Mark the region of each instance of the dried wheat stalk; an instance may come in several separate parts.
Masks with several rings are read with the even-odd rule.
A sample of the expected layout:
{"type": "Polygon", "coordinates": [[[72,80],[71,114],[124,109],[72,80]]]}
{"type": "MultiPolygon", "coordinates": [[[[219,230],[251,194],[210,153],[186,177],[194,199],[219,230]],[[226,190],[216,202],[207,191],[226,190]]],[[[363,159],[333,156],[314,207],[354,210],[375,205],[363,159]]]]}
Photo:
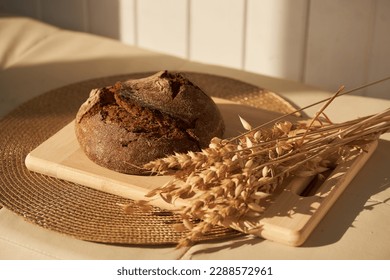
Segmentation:
{"type": "MultiPolygon", "coordinates": [[[[254,128],[241,117],[241,122],[246,132],[232,139],[223,139],[215,138],[211,140],[209,147],[199,152],[189,152],[185,154],[177,154],[148,163],[145,167],[158,174],[171,174],[174,178],[165,185],[150,192],[146,197],[160,197],[169,203],[174,204],[176,199],[180,198],[188,202],[187,206],[177,208],[183,219],[183,224],[175,225],[175,230],[187,230],[186,237],[180,242],[179,246],[186,246],[216,225],[226,224],[241,231],[247,232],[237,220],[241,221],[262,215],[267,197],[280,187],[286,178],[297,176],[310,176],[321,173],[337,165],[339,161],[345,159],[353,151],[364,152],[364,148],[367,143],[377,140],[380,135],[390,130],[390,109],[374,115],[337,124],[332,123],[326,116],[323,111],[341,91],[341,88],[329,101],[312,120],[293,123],[286,121],[280,120],[269,127],[262,126],[254,128]],[[197,224],[190,221],[199,220],[197,224]]],[[[142,207],[148,204],[142,201],[137,204],[142,207]]]]}

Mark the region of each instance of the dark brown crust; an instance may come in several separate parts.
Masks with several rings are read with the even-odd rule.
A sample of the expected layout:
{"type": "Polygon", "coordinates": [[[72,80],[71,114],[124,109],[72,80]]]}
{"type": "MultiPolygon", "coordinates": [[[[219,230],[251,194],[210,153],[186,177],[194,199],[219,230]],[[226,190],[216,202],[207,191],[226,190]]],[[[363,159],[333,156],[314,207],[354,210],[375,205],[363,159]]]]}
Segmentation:
{"type": "Polygon", "coordinates": [[[89,158],[96,163],[105,167],[119,172],[131,174],[143,174],[148,173],[141,168],[146,162],[178,152],[195,151],[207,146],[213,136],[222,137],[224,130],[222,117],[215,103],[202,90],[180,74],[161,71],[155,75],[142,79],[119,82],[112,86],[92,90],[89,98],[80,108],[77,114],[75,127],[76,135],[82,149],[89,158]]]}

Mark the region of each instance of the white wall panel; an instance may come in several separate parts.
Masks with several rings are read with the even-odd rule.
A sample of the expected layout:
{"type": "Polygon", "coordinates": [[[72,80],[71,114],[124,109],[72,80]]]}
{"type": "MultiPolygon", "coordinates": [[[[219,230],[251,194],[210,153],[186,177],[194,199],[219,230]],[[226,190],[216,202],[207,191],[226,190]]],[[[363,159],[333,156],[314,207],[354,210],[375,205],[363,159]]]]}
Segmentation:
{"type": "Polygon", "coordinates": [[[137,17],[135,4],[136,0],[118,0],[119,10],[119,39],[126,44],[137,45],[136,26],[137,17]]]}
{"type": "Polygon", "coordinates": [[[21,15],[36,18],[40,18],[40,0],[0,0],[0,10],[13,14],[21,15]]]}
{"type": "Polygon", "coordinates": [[[374,6],[371,1],[363,0],[347,1],[349,0],[330,0],[326,1],[316,0],[312,0],[310,6],[310,19],[308,37],[307,54],[305,78],[305,82],[322,87],[331,91],[336,91],[340,85],[345,85],[348,90],[366,83],[367,72],[367,57],[370,51],[372,35],[371,34],[373,28],[374,6]]]}
{"type": "MultiPolygon", "coordinates": [[[[334,92],[342,84],[350,88],[364,84],[390,75],[390,0],[384,0],[235,0],[68,0],[0,0],[0,11],[33,17],[63,28],[89,32],[118,39],[125,43],[135,45],[201,62],[243,69],[253,72],[305,82],[334,92]]],[[[361,91],[357,94],[390,99],[390,81],[361,91]]]]}
{"type": "Polygon", "coordinates": [[[287,0],[265,0],[261,1],[253,0],[248,0],[246,45],[245,66],[246,70],[264,74],[274,76],[296,80],[301,80],[303,71],[305,53],[307,16],[308,8],[308,0],[291,1],[287,0]]]}
{"type": "MultiPolygon", "coordinates": [[[[369,54],[369,64],[367,68],[368,74],[368,82],[375,81],[390,76],[390,0],[378,0],[376,8],[374,29],[372,33],[372,48],[369,54]]],[[[383,98],[390,99],[390,81],[388,81],[374,86],[366,90],[366,95],[383,98]]]]}
{"type": "Polygon", "coordinates": [[[120,8],[118,1],[106,0],[87,0],[87,11],[88,27],[88,31],[92,33],[108,37],[118,39],[120,38],[120,32],[119,28],[120,20],[119,12],[120,8]]]}
{"type": "Polygon", "coordinates": [[[42,20],[44,21],[63,28],[74,30],[88,31],[88,17],[86,9],[87,5],[85,0],[41,0],[41,8],[42,20]]]}
{"type": "Polygon", "coordinates": [[[191,12],[190,25],[190,53],[189,58],[196,61],[205,62],[238,68],[242,68],[243,64],[243,47],[245,20],[244,18],[245,0],[192,0],[190,8],[191,12]]]}
{"type": "Polygon", "coordinates": [[[156,50],[181,57],[186,57],[187,53],[187,32],[188,28],[187,11],[187,1],[179,0],[165,0],[163,1],[147,0],[136,1],[137,17],[137,41],[138,45],[147,48],[156,50]]]}

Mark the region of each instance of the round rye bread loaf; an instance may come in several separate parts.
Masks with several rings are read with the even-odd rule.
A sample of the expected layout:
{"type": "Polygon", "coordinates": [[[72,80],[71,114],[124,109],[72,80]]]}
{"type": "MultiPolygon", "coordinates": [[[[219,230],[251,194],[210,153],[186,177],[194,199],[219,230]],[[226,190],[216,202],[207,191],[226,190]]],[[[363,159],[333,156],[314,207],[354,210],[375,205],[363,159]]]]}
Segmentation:
{"type": "Polygon", "coordinates": [[[138,175],[142,175],[150,173],[142,167],[150,161],[178,152],[197,151],[207,146],[213,137],[222,137],[225,128],[221,114],[213,100],[198,87],[181,74],[162,71],[148,77],[118,82],[114,85],[92,90],[88,99],[81,106],[76,116],[75,127],[76,136],[81,148],[89,159],[98,164],[109,169],[123,173],[138,175]]]}

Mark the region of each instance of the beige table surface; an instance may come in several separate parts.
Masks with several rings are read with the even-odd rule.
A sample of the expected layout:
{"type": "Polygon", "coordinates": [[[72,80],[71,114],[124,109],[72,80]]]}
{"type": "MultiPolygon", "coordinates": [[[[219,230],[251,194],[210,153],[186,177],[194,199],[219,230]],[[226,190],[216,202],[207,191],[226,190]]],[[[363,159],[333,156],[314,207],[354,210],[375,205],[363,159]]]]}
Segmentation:
{"type": "MultiPolygon", "coordinates": [[[[390,186],[389,182],[390,170],[390,135],[383,136],[373,156],[303,245],[297,248],[284,245],[249,236],[223,242],[208,243],[196,245],[188,249],[177,250],[171,247],[115,246],[81,241],[40,227],[27,222],[7,209],[0,208],[0,259],[390,259],[390,186]]],[[[280,94],[298,106],[302,107],[330,96],[331,93],[306,85],[290,81],[268,77],[243,71],[198,63],[122,44],[116,41],[96,36],[59,29],[27,18],[2,16],[0,22],[0,118],[25,101],[52,89],[88,79],[136,72],[155,71],[163,69],[209,73],[230,77],[269,89],[280,94]]],[[[373,99],[355,96],[342,96],[326,111],[333,121],[338,122],[378,112],[390,106],[390,100],[373,99]]],[[[306,110],[306,114],[313,115],[319,107],[306,110]]]]}

